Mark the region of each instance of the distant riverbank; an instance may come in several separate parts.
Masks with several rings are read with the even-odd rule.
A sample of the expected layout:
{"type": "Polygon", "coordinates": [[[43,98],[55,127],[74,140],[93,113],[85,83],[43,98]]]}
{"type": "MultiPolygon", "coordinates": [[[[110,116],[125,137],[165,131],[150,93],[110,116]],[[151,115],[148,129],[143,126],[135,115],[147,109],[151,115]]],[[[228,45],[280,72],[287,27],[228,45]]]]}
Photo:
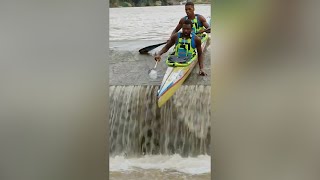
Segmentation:
{"type": "MultiPolygon", "coordinates": [[[[110,8],[114,8],[129,7],[135,7],[154,6],[163,6],[178,5],[182,5],[186,3],[186,1],[170,0],[157,0],[159,1],[151,0],[110,0],[110,8]]],[[[212,3],[208,0],[197,0],[192,3],[196,4],[210,4],[212,3]]]]}

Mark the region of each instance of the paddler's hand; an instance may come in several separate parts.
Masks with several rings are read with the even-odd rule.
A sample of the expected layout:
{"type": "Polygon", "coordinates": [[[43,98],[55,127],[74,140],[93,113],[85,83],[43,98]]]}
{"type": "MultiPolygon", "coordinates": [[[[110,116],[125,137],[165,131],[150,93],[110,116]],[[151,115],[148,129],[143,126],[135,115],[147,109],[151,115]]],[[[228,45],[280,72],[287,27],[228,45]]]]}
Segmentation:
{"type": "Polygon", "coordinates": [[[159,61],[158,62],[161,60],[161,56],[157,54],[155,54],[155,59],[154,57],[155,61],[159,61]]]}
{"type": "Polygon", "coordinates": [[[200,30],[199,29],[198,34],[202,34],[205,30],[200,30]]]}
{"type": "Polygon", "coordinates": [[[207,74],[201,69],[200,68],[199,75],[203,76],[207,76],[207,74]]]}
{"type": "Polygon", "coordinates": [[[203,31],[203,29],[198,31],[198,34],[202,34],[204,32],[210,33],[211,32],[211,28],[207,28],[209,29],[204,29],[203,31]]]}

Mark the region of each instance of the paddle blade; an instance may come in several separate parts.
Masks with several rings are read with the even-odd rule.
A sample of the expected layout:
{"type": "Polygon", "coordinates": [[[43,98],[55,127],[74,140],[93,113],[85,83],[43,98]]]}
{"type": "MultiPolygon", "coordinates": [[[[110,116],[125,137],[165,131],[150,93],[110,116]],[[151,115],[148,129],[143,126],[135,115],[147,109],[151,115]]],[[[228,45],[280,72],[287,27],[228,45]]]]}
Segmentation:
{"type": "Polygon", "coordinates": [[[150,78],[152,79],[156,79],[157,77],[157,71],[156,71],[152,69],[149,74],[150,78]]]}
{"type": "Polygon", "coordinates": [[[148,46],[139,50],[139,51],[141,54],[145,54],[149,52],[149,51],[154,49],[161,45],[166,44],[166,42],[157,44],[149,46],[148,46]]]}

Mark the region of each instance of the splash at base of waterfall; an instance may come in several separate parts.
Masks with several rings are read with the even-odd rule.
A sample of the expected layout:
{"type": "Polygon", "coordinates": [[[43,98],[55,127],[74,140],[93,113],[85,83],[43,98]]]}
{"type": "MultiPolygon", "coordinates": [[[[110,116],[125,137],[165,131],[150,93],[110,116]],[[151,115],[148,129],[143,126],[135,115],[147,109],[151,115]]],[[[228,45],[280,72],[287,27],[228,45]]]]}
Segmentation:
{"type": "Polygon", "coordinates": [[[207,155],[201,155],[197,157],[192,157],[184,158],[179,155],[175,154],[170,156],[166,155],[149,155],[139,158],[126,158],[122,156],[111,157],[109,161],[110,175],[110,179],[123,179],[127,180],[129,175],[131,180],[139,179],[143,180],[152,179],[189,179],[206,180],[210,179],[211,175],[210,171],[211,167],[211,157],[207,155]]]}

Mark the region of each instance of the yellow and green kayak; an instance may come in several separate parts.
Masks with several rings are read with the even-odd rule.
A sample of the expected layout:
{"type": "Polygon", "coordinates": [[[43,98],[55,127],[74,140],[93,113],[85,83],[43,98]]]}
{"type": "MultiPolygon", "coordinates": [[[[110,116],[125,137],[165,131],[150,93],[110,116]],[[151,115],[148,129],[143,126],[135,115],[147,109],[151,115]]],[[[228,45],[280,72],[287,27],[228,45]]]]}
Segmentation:
{"type": "MultiPolygon", "coordinates": [[[[196,55],[189,60],[185,62],[170,61],[171,56],[169,55],[166,60],[166,65],[167,63],[168,67],[165,74],[157,94],[158,100],[158,107],[160,107],[164,105],[168,100],[177,90],[183,83],[189,75],[190,73],[198,62],[198,56],[196,55]]],[[[200,37],[202,42],[201,46],[202,50],[204,50],[206,45],[209,38],[209,34],[205,33],[202,34],[198,36],[200,37]]]]}

